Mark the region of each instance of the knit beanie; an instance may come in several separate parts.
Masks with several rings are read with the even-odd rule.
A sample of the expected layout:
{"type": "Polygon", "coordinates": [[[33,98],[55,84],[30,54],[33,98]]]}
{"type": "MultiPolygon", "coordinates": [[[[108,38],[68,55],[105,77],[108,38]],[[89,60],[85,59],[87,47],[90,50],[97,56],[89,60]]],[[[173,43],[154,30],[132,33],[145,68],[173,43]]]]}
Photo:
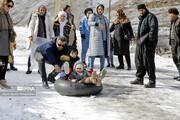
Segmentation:
{"type": "Polygon", "coordinates": [[[137,7],[138,11],[140,9],[147,9],[145,5],[146,4],[139,4],[137,7]]]}

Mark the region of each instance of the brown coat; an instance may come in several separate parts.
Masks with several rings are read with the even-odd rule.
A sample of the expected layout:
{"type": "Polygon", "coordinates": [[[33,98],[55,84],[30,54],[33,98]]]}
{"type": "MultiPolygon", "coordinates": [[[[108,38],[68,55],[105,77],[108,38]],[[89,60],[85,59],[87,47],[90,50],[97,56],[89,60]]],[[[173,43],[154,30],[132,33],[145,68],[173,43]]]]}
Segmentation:
{"type": "Polygon", "coordinates": [[[11,18],[9,14],[10,13],[5,12],[1,7],[0,10],[0,56],[6,56],[10,55],[10,42],[14,42],[15,41],[10,41],[10,33],[13,31],[14,32],[12,19],[11,18]]]}
{"type": "MultiPolygon", "coordinates": [[[[177,43],[180,47],[180,18],[178,18],[175,22],[173,31],[174,33],[174,38],[176,42],[176,45],[177,43]]],[[[170,33],[169,39],[170,38],[171,38],[171,35],[172,26],[173,22],[171,22],[170,33]]],[[[169,44],[171,45],[171,39],[170,40],[169,44]]]]}

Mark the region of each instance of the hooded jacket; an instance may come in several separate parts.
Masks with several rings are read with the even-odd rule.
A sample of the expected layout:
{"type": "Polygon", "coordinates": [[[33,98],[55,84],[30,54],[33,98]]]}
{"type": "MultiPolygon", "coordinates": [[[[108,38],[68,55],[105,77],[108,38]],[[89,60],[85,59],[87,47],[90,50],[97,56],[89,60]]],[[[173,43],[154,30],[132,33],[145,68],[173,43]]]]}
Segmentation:
{"type": "Polygon", "coordinates": [[[76,80],[79,81],[83,79],[84,78],[92,76],[91,75],[89,72],[88,73],[84,67],[84,65],[81,61],[77,61],[74,65],[73,70],[74,71],[70,74],[68,79],[70,80],[74,79],[78,79],[76,80]],[[83,70],[82,73],[78,74],[80,73],[76,73],[76,67],[79,63],[80,64],[83,66],[83,70]]]}

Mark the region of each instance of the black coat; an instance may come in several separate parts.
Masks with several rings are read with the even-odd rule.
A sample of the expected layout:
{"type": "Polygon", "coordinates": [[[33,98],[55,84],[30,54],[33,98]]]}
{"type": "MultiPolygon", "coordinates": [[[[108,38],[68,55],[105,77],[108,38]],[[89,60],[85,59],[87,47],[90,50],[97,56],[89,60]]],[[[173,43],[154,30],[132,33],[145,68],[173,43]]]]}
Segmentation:
{"type": "Polygon", "coordinates": [[[137,42],[140,46],[143,45],[154,45],[154,49],[156,47],[158,40],[158,21],[155,15],[151,13],[147,10],[146,9],[146,13],[144,15],[139,17],[140,21],[138,27],[138,31],[137,42]]]}
{"type": "Polygon", "coordinates": [[[131,23],[129,21],[124,23],[120,23],[114,24],[114,22],[110,28],[110,32],[114,31],[113,40],[114,51],[114,55],[124,54],[128,54],[130,53],[129,48],[129,41],[124,39],[124,36],[128,30],[132,38],[133,36],[133,31],[131,25],[131,23]]]}
{"type": "MultiPolygon", "coordinates": [[[[64,36],[64,38],[65,36],[68,42],[67,43],[69,42],[69,36],[71,28],[71,25],[68,21],[64,27],[64,32],[63,30],[64,36]]],[[[60,35],[60,24],[58,19],[56,22],[55,20],[53,27],[54,33],[56,37],[60,35]]]]}

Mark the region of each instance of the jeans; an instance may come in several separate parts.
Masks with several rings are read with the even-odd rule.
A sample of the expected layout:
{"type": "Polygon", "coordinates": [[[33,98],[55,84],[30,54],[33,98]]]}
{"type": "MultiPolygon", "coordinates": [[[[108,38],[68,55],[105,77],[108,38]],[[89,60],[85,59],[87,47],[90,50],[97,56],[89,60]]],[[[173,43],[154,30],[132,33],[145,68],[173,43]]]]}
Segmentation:
{"type": "MultiPolygon", "coordinates": [[[[104,67],[105,61],[105,57],[104,56],[100,56],[100,69],[101,71],[104,67]]],[[[93,70],[94,66],[94,64],[95,56],[91,56],[89,57],[90,59],[90,69],[93,70]]]]}
{"type": "MultiPolygon", "coordinates": [[[[89,46],[89,39],[82,39],[81,42],[82,46],[81,55],[81,61],[84,62],[86,61],[86,56],[89,46]]],[[[89,58],[88,61],[89,63],[89,58]]],[[[86,37],[87,37],[87,36],[86,35],[86,37]]]]}

